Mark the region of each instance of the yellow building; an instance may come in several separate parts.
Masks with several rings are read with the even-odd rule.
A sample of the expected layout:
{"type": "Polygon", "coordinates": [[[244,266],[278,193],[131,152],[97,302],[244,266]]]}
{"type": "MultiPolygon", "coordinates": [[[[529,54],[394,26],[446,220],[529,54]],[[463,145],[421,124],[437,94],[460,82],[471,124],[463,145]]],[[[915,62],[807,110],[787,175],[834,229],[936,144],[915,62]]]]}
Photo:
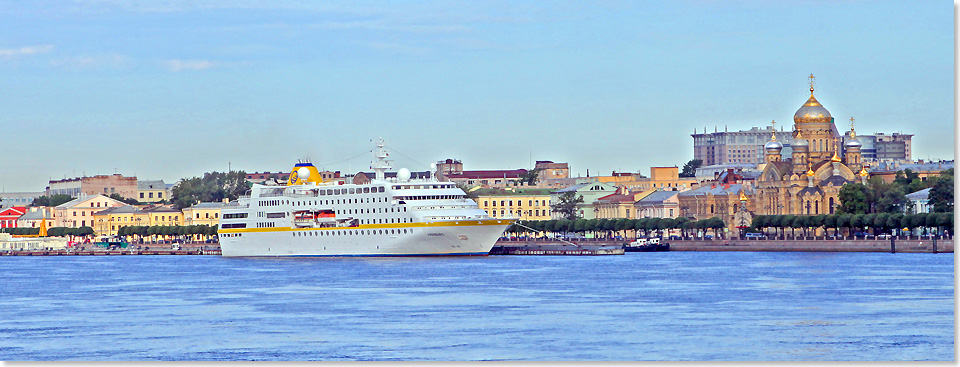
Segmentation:
{"type": "Polygon", "coordinates": [[[169,199],[167,196],[166,184],[161,180],[141,180],[137,182],[138,192],[138,196],[133,198],[142,203],[154,203],[169,199]]]}
{"type": "Polygon", "coordinates": [[[85,226],[90,226],[96,230],[94,215],[96,213],[112,207],[121,207],[127,205],[124,203],[106,196],[97,194],[98,195],[86,195],[55,207],[53,212],[56,226],[77,228],[85,226]]]}
{"type": "Polygon", "coordinates": [[[127,205],[127,206],[110,208],[98,212],[93,215],[94,226],[92,226],[95,232],[99,236],[116,236],[120,228],[127,226],[179,226],[183,225],[183,214],[180,212],[168,206],[159,206],[142,209],[127,205]]]}
{"type": "Polygon", "coordinates": [[[223,202],[207,202],[203,203],[199,203],[183,210],[184,225],[202,225],[217,226],[219,223],[221,209],[223,206],[223,202]]]}
{"type": "Polygon", "coordinates": [[[150,226],[179,226],[184,225],[184,215],[181,211],[176,210],[169,206],[157,206],[141,210],[143,211],[141,212],[146,216],[150,226]]]}
{"type": "Polygon", "coordinates": [[[114,207],[99,211],[93,214],[93,225],[91,226],[94,230],[97,236],[115,236],[121,227],[128,226],[149,225],[144,222],[144,218],[141,212],[138,208],[127,205],[126,206],[114,207]]]}
{"type": "Polygon", "coordinates": [[[605,218],[609,219],[618,218],[638,218],[639,214],[635,207],[635,203],[657,190],[651,189],[640,191],[630,191],[622,186],[615,193],[597,199],[593,204],[595,213],[595,218],[605,218]]]}
{"type": "Polygon", "coordinates": [[[697,182],[696,178],[683,178],[679,177],[679,169],[676,167],[650,167],[650,177],[642,177],[639,174],[614,172],[612,176],[598,176],[597,181],[602,182],[636,191],[644,191],[658,189],[667,190],[671,190],[675,189],[679,191],[690,189],[697,182]]]}
{"type": "Polygon", "coordinates": [[[508,188],[506,189],[482,189],[477,192],[477,201],[479,208],[487,212],[491,217],[502,218],[518,218],[522,220],[551,220],[550,203],[550,189],[520,189],[508,188]]]}

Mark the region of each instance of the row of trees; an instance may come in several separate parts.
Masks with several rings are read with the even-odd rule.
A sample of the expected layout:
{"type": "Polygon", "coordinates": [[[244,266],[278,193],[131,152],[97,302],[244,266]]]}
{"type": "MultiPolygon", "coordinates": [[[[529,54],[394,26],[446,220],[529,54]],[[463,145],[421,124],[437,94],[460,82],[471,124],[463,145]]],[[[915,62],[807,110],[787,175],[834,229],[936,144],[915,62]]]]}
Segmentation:
{"type": "Polygon", "coordinates": [[[528,233],[577,233],[583,235],[590,232],[597,237],[612,237],[616,235],[627,237],[629,233],[637,236],[642,232],[644,236],[663,236],[666,230],[679,229],[682,236],[691,236],[704,233],[708,230],[712,230],[717,237],[726,224],[719,218],[715,217],[710,219],[694,220],[687,218],[648,218],[630,219],[626,218],[612,219],[579,219],[573,220],[565,219],[534,221],[520,221],[506,231],[513,234],[528,233]]]}
{"type": "Polygon", "coordinates": [[[841,204],[838,208],[838,213],[843,214],[900,213],[915,213],[917,209],[913,207],[913,202],[906,197],[907,194],[928,188],[932,188],[929,194],[929,204],[933,212],[953,212],[953,168],[941,172],[939,176],[930,176],[923,179],[916,173],[909,169],[898,171],[893,182],[889,183],[884,182],[880,177],[872,177],[868,180],[866,185],[858,183],[849,183],[844,185],[839,192],[839,199],[841,204]]]}
{"type": "Polygon", "coordinates": [[[196,177],[188,179],[181,179],[172,189],[171,201],[176,209],[181,209],[189,207],[200,202],[218,202],[224,199],[236,200],[240,195],[244,195],[253,186],[246,179],[246,173],[242,171],[232,171],[224,173],[214,171],[203,175],[203,177],[196,177]]]}
{"type": "Polygon", "coordinates": [[[804,236],[810,235],[820,229],[827,235],[843,235],[845,230],[846,236],[854,235],[859,232],[871,232],[875,235],[894,232],[898,235],[903,235],[902,230],[906,228],[911,231],[920,228],[924,234],[929,234],[930,230],[940,233],[944,230],[953,231],[953,212],[948,213],[928,213],[910,214],[892,213],[856,214],[808,215],[759,215],[754,217],[752,223],[752,230],[758,230],[765,233],[772,228],[778,236],[786,234],[788,229],[793,236],[799,229],[804,236]]]}
{"type": "Polygon", "coordinates": [[[217,234],[218,226],[198,225],[190,225],[188,226],[122,226],[118,231],[118,236],[136,236],[140,238],[156,235],[167,236],[190,236],[194,235],[213,236],[217,234]]]}
{"type": "MultiPolygon", "coordinates": [[[[52,237],[73,236],[89,236],[94,234],[93,228],[89,226],[86,226],[77,228],[69,227],[52,227],[47,230],[47,235],[52,237]]],[[[38,235],[40,228],[34,228],[25,227],[21,228],[3,228],[2,233],[9,233],[15,235],[38,235]]]]}
{"type": "Polygon", "coordinates": [[[34,199],[31,205],[39,207],[41,206],[50,207],[57,206],[70,201],[74,199],[72,196],[64,194],[56,194],[58,195],[46,196],[46,195],[38,197],[34,199]]]}

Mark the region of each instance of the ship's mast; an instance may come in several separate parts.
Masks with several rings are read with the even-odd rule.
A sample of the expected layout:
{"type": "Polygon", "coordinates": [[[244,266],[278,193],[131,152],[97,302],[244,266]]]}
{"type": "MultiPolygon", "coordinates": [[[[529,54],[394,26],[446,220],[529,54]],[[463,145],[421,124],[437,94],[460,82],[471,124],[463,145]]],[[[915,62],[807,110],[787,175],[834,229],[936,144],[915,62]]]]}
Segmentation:
{"type": "Polygon", "coordinates": [[[376,149],[373,151],[375,159],[371,167],[375,172],[375,180],[385,180],[385,171],[392,168],[389,162],[392,161],[386,159],[389,155],[384,148],[384,142],[381,136],[376,142],[376,149]]]}

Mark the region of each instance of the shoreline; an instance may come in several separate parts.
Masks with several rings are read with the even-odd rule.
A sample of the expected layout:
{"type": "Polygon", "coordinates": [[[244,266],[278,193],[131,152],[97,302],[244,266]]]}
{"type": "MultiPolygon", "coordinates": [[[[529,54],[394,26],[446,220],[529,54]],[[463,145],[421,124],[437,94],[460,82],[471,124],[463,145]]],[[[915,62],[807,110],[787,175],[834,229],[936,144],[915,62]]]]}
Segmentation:
{"type": "MultiPolygon", "coordinates": [[[[912,253],[954,253],[954,243],[953,239],[928,238],[914,239],[888,239],[796,240],[752,240],[734,239],[726,240],[722,239],[714,240],[665,240],[664,243],[669,244],[669,251],[694,251],[709,252],[732,251],[757,252],[871,252],[912,253]]],[[[564,243],[556,240],[500,240],[495,246],[507,247],[555,245],[564,243]]],[[[588,241],[572,241],[580,246],[620,246],[631,240],[592,240],[588,241]]]]}

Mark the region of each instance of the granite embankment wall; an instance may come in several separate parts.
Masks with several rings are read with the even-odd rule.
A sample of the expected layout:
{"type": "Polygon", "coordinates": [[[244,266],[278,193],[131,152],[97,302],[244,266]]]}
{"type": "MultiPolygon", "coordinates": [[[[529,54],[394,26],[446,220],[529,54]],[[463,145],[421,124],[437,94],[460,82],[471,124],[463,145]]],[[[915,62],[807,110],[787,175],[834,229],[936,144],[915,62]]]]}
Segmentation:
{"type": "MultiPolygon", "coordinates": [[[[782,239],[772,240],[764,239],[756,240],[724,239],[712,240],[665,240],[670,246],[670,251],[759,251],[778,252],[893,252],[916,253],[954,253],[954,243],[952,238],[921,238],[914,237],[909,239],[842,239],[838,240],[826,239],[782,239]]],[[[498,241],[497,246],[546,245],[555,245],[563,243],[555,240],[534,240],[522,241],[514,240],[512,241],[498,241]]],[[[582,245],[606,245],[619,246],[630,240],[600,240],[578,241],[572,241],[582,245]]]]}
{"type": "Polygon", "coordinates": [[[876,240],[750,240],[678,241],[670,241],[670,251],[763,251],[786,252],[892,252],[915,253],[954,253],[953,239],[894,239],[878,239],[876,240]]]}

